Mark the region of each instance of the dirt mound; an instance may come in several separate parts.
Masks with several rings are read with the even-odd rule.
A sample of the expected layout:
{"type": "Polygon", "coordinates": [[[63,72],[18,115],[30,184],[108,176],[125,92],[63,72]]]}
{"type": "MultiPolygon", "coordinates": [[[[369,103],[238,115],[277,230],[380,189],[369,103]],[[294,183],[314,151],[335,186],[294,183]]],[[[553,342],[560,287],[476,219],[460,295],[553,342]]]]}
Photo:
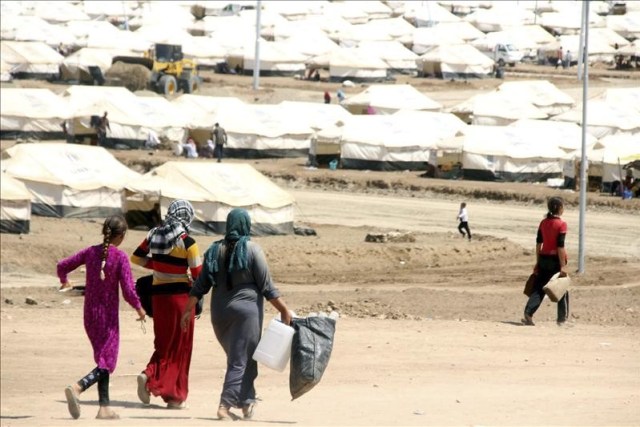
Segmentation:
{"type": "Polygon", "coordinates": [[[151,71],[142,65],[138,64],[129,64],[119,61],[113,64],[105,74],[109,80],[117,81],[121,85],[132,91],[145,90],[151,77],[151,71]]]}

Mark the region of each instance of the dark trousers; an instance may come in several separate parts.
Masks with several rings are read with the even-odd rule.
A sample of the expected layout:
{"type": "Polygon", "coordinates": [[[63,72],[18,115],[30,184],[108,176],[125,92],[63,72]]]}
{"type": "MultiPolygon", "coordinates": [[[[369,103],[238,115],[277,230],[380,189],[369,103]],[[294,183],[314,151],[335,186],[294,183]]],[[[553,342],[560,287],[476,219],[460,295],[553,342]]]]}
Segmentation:
{"type": "MultiPolygon", "coordinates": [[[[533,292],[529,298],[524,310],[525,315],[533,316],[540,306],[545,296],[543,288],[549,281],[553,275],[560,271],[560,264],[557,256],[540,256],[540,260],[538,263],[538,271],[534,285],[533,292]]],[[[569,292],[567,291],[557,304],[557,322],[563,322],[567,320],[569,315],[569,292]]]]}
{"type": "Polygon", "coordinates": [[[223,157],[223,145],[221,144],[215,144],[214,149],[214,155],[217,159],[218,162],[222,162],[221,161],[223,157]]]}
{"type": "Polygon", "coordinates": [[[459,232],[461,233],[464,238],[465,234],[465,231],[464,233],[463,229],[466,230],[466,236],[467,234],[469,241],[471,238],[471,233],[467,221],[461,221],[458,227],[459,232]]]}
{"type": "Polygon", "coordinates": [[[109,394],[109,381],[110,375],[108,370],[96,367],[88,374],[79,381],[78,384],[81,388],[83,392],[97,382],[98,383],[99,405],[102,406],[109,406],[110,401],[109,394]]]}

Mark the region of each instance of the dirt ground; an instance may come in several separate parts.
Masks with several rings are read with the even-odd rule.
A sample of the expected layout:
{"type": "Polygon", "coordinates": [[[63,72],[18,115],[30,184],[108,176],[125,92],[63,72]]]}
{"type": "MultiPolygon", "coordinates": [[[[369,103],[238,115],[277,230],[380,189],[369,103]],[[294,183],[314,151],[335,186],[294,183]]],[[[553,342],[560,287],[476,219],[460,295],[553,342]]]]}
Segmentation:
{"type": "MultiPolygon", "coordinates": [[[[583,274],[573,274],[570,327],[555,326],[555,305],[546,299],[535,317],[536,327],[519,326],[525,299],[521,290],[534,262],[535,227],[545,211],[543,201],[551,194],[562,194],[567,200],[568,244],[571,270],[577,270],[580,252],[578,194],[550,189],[540,185],[450,181],[422,178],[416,173],[306,169],[303,159],[252,160],[249,162],[296,198],[296,225],[314,228],[317,236],[273,236],[253,238],[264,247],[273,276],[290,308],[302,317],[312,311],[336,309],[340,314],[332,357],[321,384],[299,399],[291,402],[287,370],[281,374],[262,366],[256,386],[260,399],[253,425],[349,426],[392,425],[514,426],[518,425],[625,426],[640,425],[640,234],[639,200],[625,201],[595,193],[588,193],[583,274]],[[473,238],[469,243],[457,234],[455,218],[460,201],[468,202],[473,238]],[[410,232],[415,242],[366,243],[366,234],[390,231],[410,232]]],[[[100,220],[60,219],[33,217],[29,235],[0,235],[1,396],[0,421],[1,426],[96,425],[97,391],[92,388],[82,396],[82,417],[74,422],[67,411],[62,388],[94,368],[91,351],[82,326],[82,297],[79,292],[57,293],[55,263],[87,245],[100,242],[100,220]]],[[[225,359],[209,325],[209,306],[197,322],[187,411],[167,411],[156,398],[146,407],[137,401],[135,379],[154,349],[150,323],[144,335],[135,319],[135,312],[123,302],[121,309],[121,349],[119,365],[111,381],[111,402],[121,418],[112,425],[212,425],[225,367],[225,359]]],[[[320,97],[326,83],[314,84],[263,78],[258,101],[320,97]]],[[[451,103],[494,82],[455,83],[425,80],[428,90],[451,103]]],[[[141,171],[172,158],[168,153],[133,151],[113,152],[124,163],[141,171]]],[[[209,94],[249,96],[250,90],[238,87],[241,76],[231,80],[213,80],[203,88],[209,94]]],[[[146,233],[131,229],[122,247],[130,254],[146,233]]],[[[561,88],[578,93],[579,83],[561,75],[553,81],[566,82],[561,88]]],[[[597,80],[596,88],[630,84],[628,80],[597,80]]],[[[195,236],[202,251],[221,236],[195,236]]],[[[83,285],[83,272],[71,275],[72,284],[83,285]]],[[[136,277],[144,272],[133,266],[136,277]]],[[[267,320],[276,313],[269,307],[267,320]]]]}

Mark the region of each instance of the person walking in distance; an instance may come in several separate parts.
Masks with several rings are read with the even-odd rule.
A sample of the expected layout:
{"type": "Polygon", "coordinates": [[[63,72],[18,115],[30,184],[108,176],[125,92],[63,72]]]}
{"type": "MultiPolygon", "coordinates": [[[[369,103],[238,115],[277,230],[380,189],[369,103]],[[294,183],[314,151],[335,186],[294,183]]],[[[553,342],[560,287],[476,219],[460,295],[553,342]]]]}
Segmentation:
{"type": "Polygon", "coordinates": [[[459,222],[458,231],[461,233],[462,237],[468,237],[469,242],[472,238],[468,223],[468,214],[465,201],[460,206],[459,212],[457,218],[459,222]],[[465,233],[466,230],[466,235],[465,233]]]}
{"type": "Polygon", "coordinates": [[[119,215],[107,217],[102,228],[103,240],[101,244],[90,246],[57,263],[57,274],[61,284],[61,292],[71,288],[67,275],[82,265],[85,265],[84,327],[93,349],[94,360],[97,366],[83,378],[76,383],[65,388],[65,394],[71,416],[75,419],[79,418],[81,410],[78,396],[94,384],[98,383],[98,399],[99,407],[96,419],[116,419],[120,417],[110,408],[109,389],[109,380],[116,367],[119,350],[119,286],[125,299],[137,312],[139,321],[145,321],[146,314],[135,290],[131,268],[127,254],[117,247],[123,242],[127,229],[126,219],[119,215]]]}
{"type": "Polygon", "coordinates": [[[220,123],[215,123],[213,132],[212,133],[212,138],[214,142],[214,154],[217,159],[217,162],[221,162],[223,157],[223,148],[227,141],[227,135],[225,130],[218,124],[220,123]]]}
{"type": "MultiPolygon", "coordinates": [[[[536,244],[536,263],[534,267],[535,280],[533,290],[528,300],[524,310],[523,324],[533,326],[533,316],[540,306],[545,296],[543,288],[556,273],[560,272],[560,277],[566,277],[567,253],[565,249],[565,240],[567,232],[567,223],[561,219],[564,209],[564,200],[559,197],[551,197],[548,202],[548,212],[546,216],[540,223],[537,231],[536,244]]],[[[569,295],[568,290],[557,304],[557,323],[560,327],[567,321],[569,313],[569,295]]]]}

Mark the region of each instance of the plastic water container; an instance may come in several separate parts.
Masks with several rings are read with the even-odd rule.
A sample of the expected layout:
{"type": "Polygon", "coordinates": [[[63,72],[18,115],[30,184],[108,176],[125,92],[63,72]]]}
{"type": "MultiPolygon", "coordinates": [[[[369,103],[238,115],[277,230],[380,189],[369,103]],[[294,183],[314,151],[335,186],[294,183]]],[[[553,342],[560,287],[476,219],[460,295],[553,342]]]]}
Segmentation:
{"type": "Polygon", "coordinates": [[[285,369],[290,358],[292,341],[295,330],[289,326],[276,319],[272,319],[264,332],[253,356],[254,360],[270,368],[281,372],[285,369]]]}

